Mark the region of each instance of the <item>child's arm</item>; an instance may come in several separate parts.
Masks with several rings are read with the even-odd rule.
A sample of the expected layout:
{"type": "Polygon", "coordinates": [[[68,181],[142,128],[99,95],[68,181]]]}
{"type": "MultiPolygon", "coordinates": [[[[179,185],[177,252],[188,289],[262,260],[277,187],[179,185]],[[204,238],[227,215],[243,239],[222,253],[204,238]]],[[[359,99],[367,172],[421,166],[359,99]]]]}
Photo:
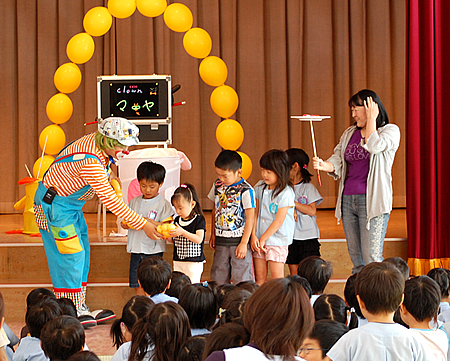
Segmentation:
{"type": "Polygon", "coordinates": [[[238,259],[242,259],[246,257],[247,253],[247,248],[249,241],[251,237],[254,221],[255,215],[255,209],[253,208],[247,208],[249,209],[245,209],[245,215],[246,219],[243,233],[240,244],[237,246],[236,251],[236,256],[238,259]]]}
{"type": "Polygon", "coordinates": [[[202,229],[197,229],[195,234],[187,231],[181,227],[177,224],[176,223],[177,227],[175,230],[171,230],[169,233],[171,237],[182,236],[196,244],[201,244],[204,238],[204,233],[206,232],[202,229]]]}
{"type": "Polygon", "coordinates": [[[212,210],[211,228],[211,233],[210,237],[209,244],[211,248],[211,249],[215,249],[215,203],[212,210]]]}
{"type": "Polygon", "coordinates": [[[267,239],[271,236],[281,227],[285,220],[289,207],[282,207],[277,210],[276,217],[275,219],[267,229],[262,235],[259,240],[259,245],[260,249],[266,252],[267,250],[265,246],[265,243],[267,239]]]}
{"type": "Polygon", "coordinates": [[[300,202],[295,201],[295,208],[300,212],[304,214],[308,215],[312,217],[316,215],[316,202],[313,202],[308,205],[299,203],[300,202]]]}
{"type": "Polygon", "coordinates": [[[252,228],[251,235],[250,243],[252,251],[258,251],[258,253],[260,253],[259,242],[258,237],[257,239],[256,232],[259,206],[259,200],[257,199],[255,199],[256,208],[255,209],[254,220],[252,228]]]}

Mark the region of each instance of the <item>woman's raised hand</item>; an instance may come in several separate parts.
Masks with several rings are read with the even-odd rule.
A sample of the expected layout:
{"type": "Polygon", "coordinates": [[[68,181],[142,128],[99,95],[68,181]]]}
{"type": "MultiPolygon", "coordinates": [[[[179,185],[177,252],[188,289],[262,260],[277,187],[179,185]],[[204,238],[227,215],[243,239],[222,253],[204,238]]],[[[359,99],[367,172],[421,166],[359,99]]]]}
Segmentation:
{"type": "Polygon", "coordinates": [[[377,103],[373,101],[372,97],[368,97],[365,101],[364,99],[364,105],[366,113],[366,117],[368,121],[370,120],[375,121],[378,116],[379,112],[379,108],[377,103]]]}

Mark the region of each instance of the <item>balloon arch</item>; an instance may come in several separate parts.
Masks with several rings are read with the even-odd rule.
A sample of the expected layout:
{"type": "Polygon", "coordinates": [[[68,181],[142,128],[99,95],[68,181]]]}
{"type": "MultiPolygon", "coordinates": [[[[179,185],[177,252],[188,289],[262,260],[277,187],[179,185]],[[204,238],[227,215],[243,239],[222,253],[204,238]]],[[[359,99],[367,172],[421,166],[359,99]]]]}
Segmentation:
{"type": "MultiPolygon", "coordinates": [[[[228,118],[236,112],[239,102],[238,95],[233,88],[225,84],[228,74],[227,66],[221,58],[214,56],[209,56],[212,48],[212,40],[207,31],[198,27],[192,28],[193,22],[193,14],[186,5],[179,3],[173,3],[167,6],[167,0],[109,0],[106,8],[102,6],[91,8],[84,16],[83,25],[85,32],[74,35],[69,41],[66,48],[67,55],[71,62],[63,64],[57,69],[54,75],[54,84],[59,92],[50,98],[46,107],[47,117],[54,123],[43,129],[39,137],[39,144],[43,152],[42,156],[33,164],[33,176],[40,179],[52,162],[54,157],[64,146],[66,142],[66,137],[60,125],[68,121],[73,114],[73,103],[67,94],[74,92],[81,84],[82,74],[77,64],[83,64],[90,60],[94,53],[95,46],[93,36],[102,36],[110,30],[113,16],[121,19],[129,17],[137,10],[146,17],[156,17],[164,14],[164,21],[168,28],[176,32],[184,32],[183,45],[187,53],[195,58],[202,59],[199,68],[200,77],[206,84],[215,87],[210,96],[210,103],[213,111],[219,116],[225,119],[220,122],[216,130],[216,138],[220,146],[225,149],[236,150],[240,147],[244,139],[244,130],[238,121],[228,118]]],[[[243,161],[243,178],[247,179],[252,171],[252,163],[247,154],[238,151],[243,161]]]]}

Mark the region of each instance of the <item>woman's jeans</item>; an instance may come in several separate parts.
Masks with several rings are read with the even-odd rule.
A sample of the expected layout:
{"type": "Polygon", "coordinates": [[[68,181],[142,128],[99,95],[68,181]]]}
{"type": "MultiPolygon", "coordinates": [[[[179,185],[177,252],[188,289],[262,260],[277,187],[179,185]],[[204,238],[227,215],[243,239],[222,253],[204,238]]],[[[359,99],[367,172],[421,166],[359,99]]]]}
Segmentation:
{"type": "Polygon", "coordinates": [[[366,194],[360,194],[358,195],[343,195],[342,200],[342,221],[347,243],[349,255],[353,264],[352,275],[358,272],[367,264],[373,262],[381,262],[383,259],[383,245],[390,213],[383,214],[370,219],[369,230],[368,227],[366,201],[366,194]]]}

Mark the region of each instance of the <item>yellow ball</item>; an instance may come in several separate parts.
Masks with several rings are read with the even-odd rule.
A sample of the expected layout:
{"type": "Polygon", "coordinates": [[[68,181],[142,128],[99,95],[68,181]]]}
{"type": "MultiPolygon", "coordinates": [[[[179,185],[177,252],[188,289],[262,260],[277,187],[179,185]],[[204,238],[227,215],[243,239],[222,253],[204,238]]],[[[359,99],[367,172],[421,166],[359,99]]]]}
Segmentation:
{"type": "Polygon", "coordinates": [[[165,0],[137,0],[136,3],[138,11],[143,15],[149,17],[156,17],[162,14],[165,10],[167,6],[167,1],[165,0]]]}
{"type": "Polygon", "coordinates": [[[122,19],[129,17],[135,12],[136,8],[136,4],[135,0],[109,0],[107,6],[109,11],[114,17],[122,19]]]}
{"type": "Polygon", "coordinates": [[[172,30],[176,32],[185,32],[191,28],[193,23],[193,17],[192,13],[188,7],[183,4],[179,3],[174,3],[169,5],[166,9],[164,13],[164,21],[168,27],[172,30]]]}
{"type": "Polygon", "coordinates": [[[216,88],[212,93],[210,99],[210,103],[213,110],[216,114],[223,118],[227,118],[234,114],[237,110],[239,101],[238,96],[235,90],[231,86],[223,85],[216,88]]]}
{"type": "Polygon", "coordinates": [[[52,155],[58,154],[64,146],[66,142],[66,137],[64,132],[60,126],[55,124],[52,124],[43,129],[39,137],[39,144],[42,150],[44,150],[44,143],[45,145],[45,153],[52,155]]]}
{"type": "Polygon", "coordinates": [[[85,14],[83,21],[83,26],[86,32],[92,36],[101,36],[105,34],[110,30],[112,23],[112,17],[110,13],[106,7],[99,6],[91,9],[85,14]]]}
{"type": "Polygon", "coordinates": [[[237,150],[241,145],[244,139],[244,132],[242,127],[238,121],[231,119],[225,119],[220,123],[216,129],[216,138],[220,146],[225,149],[232,150],[237,150]]]}
{"type": "Polygon", "coordinates": [[[214,56],[209,56],[203,59],[199,67],[199,72],[200,76],[205,83],[212,86],[216,87],[220,86],[224,84],[227,78],[228,72],[227,67],[225,63],[221,58],[214,56]]]}
{"type": "Polygon", "coordinates": [[[251,175],[252,171],[252,162],[248,155],[242,152],[238,151],[237,153],[241,156],[242,160],[242,178],[247,179],[251,175]]]}
{"type": "Polygon", "coordinates": [[[80,33],[73,36],[69,41],[67,45],[66,50],[67,55],[72,62],[78,64],[82,64],[87,62],[93,56],[95,47],[94,40],[89,34],[85,33],[80,33]]]}
{"type": "Polygon", "coordinates": [[[37,159],[34,164],[33,167],[33,176],[36,178],[41,179],[52,163],[54,159],[52,156],[48,155],[44,155],[44,156],[37,159]],[[41,159],[42,157],[42,165],[41,163],[41,159]],[[40,171],[39,169],[40,166],[40,171]]]}
{"type": "Polygon", "coordinates": [[[67,95],[62,93],[58,93],[51,97],[47,103],[46,110],[47,115],[50,120],[54,123],[58,124],[62,124],[69,120],[72,115],[73,111],[73,105],[71,99],[67,95]]]}
{"type": "Polygon", "coordinates": [[[65,94],[71,93],[77,89],[81,83],[82,77],[81,71],[76,64],[72,63],[65,63],[59,67],[56,71],[54,75],[54,83],[57,89],[62,93],[67,93],[65,94]]]}
{"type": "Polygon", "coordinates": [[[187,53],[193,57],[201,59],[207,57],[211,51],[212,47],[212,41],[210,36],[207,31],[201,28],[192,28],[186,32],[183,38],[183,45],[187,53]]]}

